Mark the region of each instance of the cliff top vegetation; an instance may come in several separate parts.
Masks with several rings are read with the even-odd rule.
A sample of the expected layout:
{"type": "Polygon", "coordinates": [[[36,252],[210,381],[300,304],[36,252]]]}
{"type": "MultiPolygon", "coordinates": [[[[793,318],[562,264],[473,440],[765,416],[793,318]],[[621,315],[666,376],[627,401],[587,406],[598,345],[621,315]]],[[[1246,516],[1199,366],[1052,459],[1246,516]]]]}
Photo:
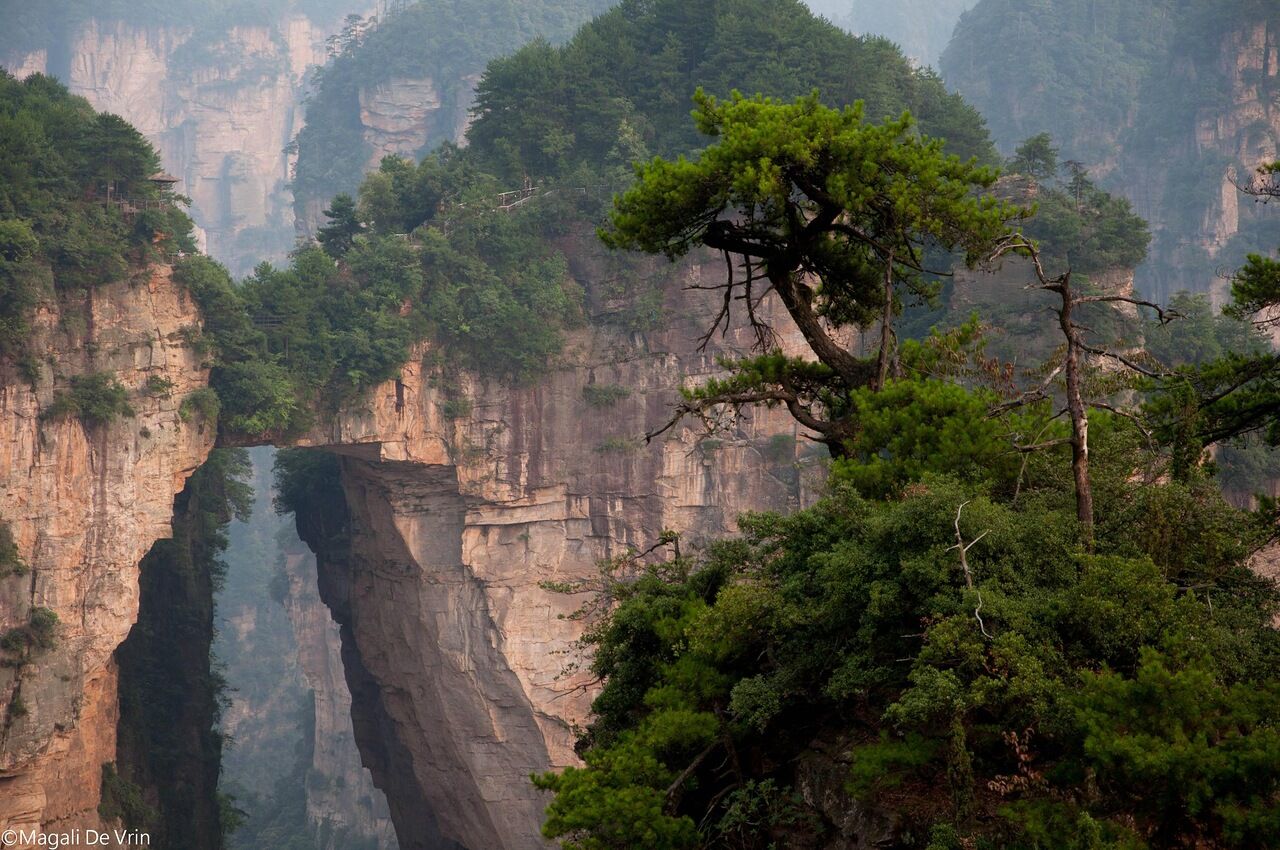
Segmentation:
{"type": "Polygon", "coordinates": [[[165,190],[148,179],[160,169],[155,149],[130,125],[116,115],[95,112],[84,99],[70,95],[60,83],[38,74],[20,82],[0,69],[0,352],[19,358],[29,331],[30,312],[39,300],[123,277],[130,268],[164,252],[193,249],[190,220],[176,205],[176,198],[161,204],[165,190]]]}

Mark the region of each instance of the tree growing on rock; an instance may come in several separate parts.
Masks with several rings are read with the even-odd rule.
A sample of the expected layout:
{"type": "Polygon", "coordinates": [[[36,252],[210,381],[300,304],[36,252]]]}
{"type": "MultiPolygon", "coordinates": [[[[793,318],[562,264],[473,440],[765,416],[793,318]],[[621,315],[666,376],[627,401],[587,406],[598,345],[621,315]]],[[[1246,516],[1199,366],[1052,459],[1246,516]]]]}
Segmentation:
{"type": "Polygon", "coordinates": [[[698,90],[694,115],[699,131],[715,140],[696,159],[655,160],[637,168],[638,183],[618,199],[601,237],[610,246],[663,254],[673,259],[701,246],[721,253],[727,266],[720,310],[701,342],[728,326],[734,309],[744,310],[756,334],[757,355],[731,362],[731,376],[688,393],[671,424],[688,414],[704,415],[723,405],[782,404],[839,457],[854,429],[848,403],[849,392],[860,387],[881,388],[896,371],[896,338],[893,327],[903,296],[926,295],[933,273],[927,256],[956,252],[972,265],[988,254],[1026,211],[983,192],[994,184],[996,171],[946,154],[943,141],[920,136],[910,115],[876,125],[865,121],[861,104],[839,110],[823,106],[816,93],[789,103],[737,94],[723,102],[698,90]],[[782,356],[773,330],[756,310],[768,292],[777,294],[817,361],[782,356]],[[869,358],[858,355],[843,328],[880,326],[877,354],[869,358]]]}

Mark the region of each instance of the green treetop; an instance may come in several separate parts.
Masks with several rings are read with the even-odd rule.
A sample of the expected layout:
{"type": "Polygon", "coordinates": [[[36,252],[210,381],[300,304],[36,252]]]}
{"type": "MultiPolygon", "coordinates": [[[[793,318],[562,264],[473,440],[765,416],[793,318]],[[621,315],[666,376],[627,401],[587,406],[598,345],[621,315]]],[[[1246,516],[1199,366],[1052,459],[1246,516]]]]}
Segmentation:
{"type": "Polygon", "coordinates": [[[932,248],[961,253],[969,264],[978,261],[1007,231],[1021,210],[978,192],[994,183],[996,171],[944,154],[942,142],[917,135],[910,115],[879,124],[866,123],[860,103],[840,111],[823,106],[816,93],[789,103],[737,94],[723,102],[698,90],[694,115],[699,131],[716,140],[695,159],[655,160],[637,169],[638,184],[616,200],[609,226],[600,233],[608,245],[677,257],[700,245],[723,253],[728,269],[722,308],[706,338],[728,322],[734,301],[743,301],[764,356],[738,362],[730,380],[714,382],[690,397],[680,413],[701,413],[720,404],[782,403],[839,455],[852,432],[847,399],[854,387],[884,385],[894,362],[893,318],[897,292],[925,292],[925,253],[932,248]],[[776,354],[773,332],[754,309],[769,290],[776,293],[817,358],[817,364],[776,354]],[[867,326],[879,318],[882,327],[880,351],[874,362],[860,357],[836,332],[845,325],[867,326]]]}

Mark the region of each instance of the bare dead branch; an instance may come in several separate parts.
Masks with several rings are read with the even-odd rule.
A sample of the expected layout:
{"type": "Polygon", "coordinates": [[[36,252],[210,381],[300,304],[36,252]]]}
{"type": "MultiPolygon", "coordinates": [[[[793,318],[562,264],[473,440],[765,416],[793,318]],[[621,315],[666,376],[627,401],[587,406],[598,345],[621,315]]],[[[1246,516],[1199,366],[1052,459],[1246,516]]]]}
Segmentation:
{"type": "Polygon", "coordinates": [[[1129,369],[1145,376],[1153,378],[1166,377],[1172,373],[1165,371],[1154,371],[1146,368],[1134,362],[1123,355],[1107,350],[1087,345],[1082,342],[1078,344],[1080,349],[1088,353],[1116,360],[1129,369]]]}
{"type": "Polygon", "coordinates": [[[1009,411],[1049,398],[1048,388],[1054,379],[1063,371],[1065,364],[1059,364],[1052,370],[1038,386],[1022,393],[1019,397],[991,408],[988,412],[988,418],[993,418],[1009,411]]]}
{"type": "Polygon", "coordinates": [[[963,508],[968,505],[970,501],[964,501],[958,508],[954,522],[957,544],[948,548],[957,550],[967,589],[974,591],[977,595],[978,604],[974,611],[974,616],[978,623],[982,634],[989,639],[993,638],[987,631],[980,614],[983,603],[981,592],[975,588],[970,568],[967,561],[967,552],[971,548],[988,534],[990,530],[985,530],[966,545],[962,535],[959,524],[963,508]]]}
{"type": "Polygon", "coordinates": [[[1112,302],[1127,303],[1135,306],[1146,307],[1153,310],[1157,313],[1159,323],[1163,325],[1184,316],[1175,310],[1165,308],[1154,302],[1122,295],[1097,295],[1093,296],[1081,296],[1076,299],[1076,303],[1101,303],[1112,302]]]}
{"type": "Polygon", "coordinates": [[[674,801],[676,793],[684,783],[721,741],[717,740],[713,742],[700,752],[688,766],[684,768],[667,789],[665,795],[666,804],[669,808],[674,801]]]}

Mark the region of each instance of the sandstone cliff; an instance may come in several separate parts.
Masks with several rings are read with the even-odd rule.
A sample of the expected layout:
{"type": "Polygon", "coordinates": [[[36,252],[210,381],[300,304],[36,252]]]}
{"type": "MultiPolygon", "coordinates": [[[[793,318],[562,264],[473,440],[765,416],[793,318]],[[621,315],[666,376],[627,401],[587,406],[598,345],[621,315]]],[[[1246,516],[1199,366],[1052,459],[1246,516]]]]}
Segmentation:
{"type": "Polygon", "coordinates": [[[1225,296],[1224,274],[1240,264],[1249,250],[1274,251],[1274,232],[1259,209],[1232,184],[1248,182],[1258,164],[1275,159],[1280,148],[1280,14],[1263,4],[1225,3],[1218,9],[1161,0],[1119,4],[1099,16],[1072,15],[1078,4],[1050,4],[1044,16],[1007,15],[1005,4],[984,0],[962,19],[943,61],[949,84],[985,112],[1001,150],[1009,154],[1023,139],[1040,132],[1051,132],[1065,159],[1082,160],[1100,186],[1129,199],[1151,226],[1153,240],[1148,261],[1137,270],[1137,288],[1161,301],[1182,289],[1225,296]],[[1042,37],[1062,36],[1069,47],[1045,51],[1042,37]],[[993,40],[1008,47],[1001,51],[989,50],[993,40]]]}
{"type": "Polygon", "coordinates": [[[1227,287],[1222,268],[1234,269],[1248,250],[1274,251],[1273,230],[1250,198],[1241,195],[1235,184],[1248,184],[1257,166],[1280,158],[1280,14],[1265,19],[1242,21],[1226,29],[1212,49],[1203,55],[1180,55],[1174,60],[1170,79],[1161,82],[1174,90],[1198,91],[1209,81],[1218,81],[1216,97],[1197,106],[1189,122],[1171,136],[1172,146],[1163,154],[1142,151],[1128,156],[1121,178],[1137,212],[1152,222],[1154,261],[1139,281],[1149,289],[1170,293],[1180,288],[1202,290],[1208,287],[1218,302],[1225,300],[1227,287]]]}
{"type": "MultiPolygon", "coordinates": [[[[606,320],[620,305],[602,296],[593,306],[594,323],[574,332],[552,373],[530,386],[509,386],[451,370],[424,343],[396,380],[374,389],[363,408],[346,411],[302,441],[342,453],[341,534],[316,534],[316,517],[298,517],[320,555],[320,592],[341,627],[341,657],[350,697],[337,680],[335,632],[306,594],[304,560],[297,551],[286,563],[292,624],[305,677],[316,694],[313,764],[333,778],[352,776],[352,755],[324,737],[343,724],[348,698],[361,758],[387,796],[401,847],[535,847],[543,802],[526,780],[530,772],[573,763],[574,728],[586,720],[593,683],[575,663],[583,622],[567,618],[582,598],[544,590],[540,583],[592,577],[599,559],[652,544],[665,529],[679,532],[686,550],[732,529],[740,510],[793,507],[805,499],[821,465],[784,413],[766,411],[735,422],[713,439],[683,427],[646,446],[637,436],[664,423],[677,385],[718,372],[717,353],[748,346],[748,333],[738,326],[704,353],[693,350],[712,305],[683,285],[723,273],[718,263],[663,272],[664,321],[643,332],[606,320]]],[[[0,507],[33,571],[4,579],[3,625],[20,626],[34,606],[48,607],[60,616],[57,648],[38,651],[26,667],[3,669],[6,700],[20,692],[26,714],[11,711],[0,752],[0,826],[37,823],[49,831],[98,824],[101,766],[116,759],[117,672],[111,657],[138,615],[138,564],[156,539],[169,536],[175,494],[212,448],[213,433],[180,416],[180,399],[205,384],[207,373],[186,341],[199,316],[162,266],[140,279],[95,289],[84,326],[49,309],[40,315],[40,348],[66,373],[112,371],[129,390],[137,415],[98,429],[38,418],[53,390],[47,373],[38,394],[12,377],[5,381],[0,412],[5,490],[0,507]],[[147,392],[149,377],[173,382],[165,393],[147,392]]],[[[329,796],[309,788],[309,803],[318,817],[377,820],[335,784],[329,796]]],[[[576,270],[587,281],[596,271],[579,255],[576,270]]],[[[781,319],[777,305],[765,303],[765,314],[781,319]]]]}
{"type": "Polygon", "coordinates": [[[525,781],[529,773],[574,763],[574,729],[585,722],[594,689],[588,672],[572,668],[584,622],[568,617],[584,599],[544,589],[542,582],[591,578],[600,559],[654,544],[665,529],[679,532],[686,550],[732,529],[741,510],[794,507],[805,497],[803,448],[787,415],[771,410],[746,418],[713,440],[688,426],[644,446],[638,436],[665,423],[675,386],[719,371],[715,354],[749,345],[742,327],[705,353],[693,351],[696,337],[710,320],[707,302],[679,285],[723,270],[692,264],[666,290],[667,327],[640,335],[599,327],[574,334],[558,369],[532,387],[514,388],[440,370],[424,346],[396,380],[374,390],[365,409],[347,413],[305,441],[340,453],[344,502],[333,517],[299,517],[299,529],[320,555],[321,591],[341,625],[358,742],[378,786],[386,790],[402,848],[429,848],[451,840],[470,848],[542,847],[537,833],[545,800],[525,781]],[[618,388],[612,405],[592,404],[592,386],[618,388]]]}
{"type": "Polygon", "coordinates": [[[206,384],[207,374],[183,331],[200,323],[195,306],[171,280],[168,266],[155,266],[133,279],[96,287],[83,304],[63,310],[48,305],[38,312],[35,349],[45,359],[36,391],[6,366],[0,387],[0,514],[10,525],[30,573],[0,579],[0,629],[20,628],[35,607],[49,608],[59,616],[54,649],[37,649],[25,666],[0,666],[0,697],[9,708],[0,747],[0,826],[41,824],[49,831],[96,824],[102,763],[115,760],[117,671],[112,656],[136,620],[139,600],[138,564],[155,539],[169,536],[175,494],[213,446],[214,433],[180,414],[182,397],[206,384]],[[42,422],[40,414],[70,375],[110,370],[128,390],[136,416],[89,429],[76,420],[42,422]],[[152,387],[171,382],[162,394],[147,390],[152,387]]]}

